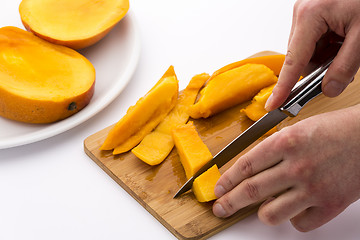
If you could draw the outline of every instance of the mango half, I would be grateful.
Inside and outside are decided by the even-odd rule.
[[[32,32],[36,35],[48,41],[75,49],[80,49],[92,45],[104,37],[126,14],[129,8],[129,1],[127,0],[49,0],[23,0],[19,7],[20,17],[26,29]]]
[[[95,75],[95,70],[92,64],[83,56],[74,50],[66,47],[53,44],[45,41],[24,30],[14,27],[4,27],[0,29],[0,116],[18,121],[30,123],[48,123],[57,121],[68,117],[76,113],[85,107],[90,101],[94,93]]]

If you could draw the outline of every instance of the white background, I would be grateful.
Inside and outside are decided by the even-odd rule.
[[[141,55],[135,74],[123,92],[107,107],[90,120],[64,133],[39,142],[0,151],[0,240],[8,240],[83,239],[175,239],[175,237],[130,196],[83,152],[83,139],[119,120],[124,114],[128,107],[132,105],[152,87],[170,65],[174,65],[182,90],[193,75],[203,72],[211,73],[217,69],[229,63],[240,60],[259,51],[270,50],[285,53],[291,22],[294,1],[284,0],[271,1],[265,0],[239,1],[191,0],[174,1],[167,0],[138,0],[130,2],[131,13],[135,16],[140,31],[141,43]],[[350,239],[359,239],[360,233],[359,223],[360,211],[360,203],[356,202],[334,220],[322,227],[309,233],[299,233],[288,222],[275,227],[264,226],[255,214],[215,235],[210,239],[240,239],[244,240],[263,239],[290,239],[294,240],[307,239],[327,240]],[[22,27],[16,8],[9,8],[15,1],[0,0],[0,19],[2,26],[11,25]]]

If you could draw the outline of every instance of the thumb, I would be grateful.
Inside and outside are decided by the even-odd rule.
[[[360,31],[349,31],[337,55],[334,59],[327,72],[322,82],[322,90],[324,94],[329,97],[335,97],[339,95],[347,86],[353,79],[359,68],[360,64],[360,45],[357,43],[360,38]]]

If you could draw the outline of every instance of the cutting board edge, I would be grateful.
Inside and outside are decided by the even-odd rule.
[[[119,178],[96,157],[89,149],[87,145],[87,142],[92,136],[98,134],[96,133],[92,135],[91,135],[84,140],[84,151],[88,157],[94,161],[103,171],[107,174],[118,184],[133,198],[147,211],[154,217],[169,231],[176,237],[179,239],[199,239],[197,238],[187,238],[180,233],[163,219],[159,214],[157,214],[155,210],[154,210],[140,198]]]

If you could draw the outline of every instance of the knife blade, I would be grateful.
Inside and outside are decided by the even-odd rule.
[[[245,149],[271,129],[288,117],[295,117],[304,106],[304,105],[317,96],[322,93],[321,84],[323,78],[327,70],[340,47],[342,42],[339,41],[332,44],[330,47],[326,48],[325,53],[321,55],[321,58],[313,57],[314,61],[310,63],[305,71],[310,72],[310,73],[295,85],[289,96],[282,106],[274,110],[269,112],[253,124],[246,130],[237,137],[218,153],[207,163],[202,167],[191,177],[187,181],[178,191],[173,198],[175,198],[191,189],[195,179],[211,167],[216,164],[218,168],[220,168],[229,161]],[[315,61],[319,61],[323,63],[320,65]]]
[[[284,119],[288,117],[287,113],[284,113],[278,109],[270,112],[265,115],[246,130],[231,142],[227,146],[214,156],[212,160],[207,163],[201,168],[191,177],[187,181],[182,187],[174,196],[174,198],[186,192],[191,189],[193,181],[204,172],[214,165],[216,164],[218,168],[220,168],[246,148],[271,129]]]

